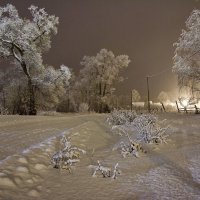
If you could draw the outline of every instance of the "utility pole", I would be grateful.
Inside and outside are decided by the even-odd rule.
[[[133,91],[131,89],[131,112],[133,109]]]
[[[148,112],[150,113],[151,112],[150,103],[150,97],[149,84],[149,76],[146,77],[147,85],[147,91],[148,105]]]

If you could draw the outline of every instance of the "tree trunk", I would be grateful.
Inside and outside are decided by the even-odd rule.
[[[101,92],[102,88],[101,83],[99,83],[99,95],[101,98],[102,90]]]
[[[28,78],[28,86],[29,100],[29,109],[28,114],[31,115],[36,115],[37,113],[36,107],[35,104],[35,95],[34,86],[33,86],[31,78]]]
[[[103,93],[103,98],[106,94],[107,84],[105,82]]]
[[[31,115],[36,115],[37,113],[35,102],[35,92],[31,77],[29,73],[25,62],[23,60],[21,63],[21,66],[24,72],[27,77],[28,81],[28,90],[29,100],[28,105],[29,103],[28,108],[29,106],[28,110],[28,114]]]
[[[6,109],[6,97],[4,89],[2,90],[3,100],[3,108]]]

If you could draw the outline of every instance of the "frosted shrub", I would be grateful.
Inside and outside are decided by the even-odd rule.
[[[151,143],[166,143],[166,139],[168,136],[168,134],[166,132],[169,127],[170,126],[164,127],[164,121],[158,121],[158,118],[155,116],[151,114],[143,114],[138,116],[134,119],[134,120],[132,124],[133,128],[137,133],[137,138],[140,142]]]
[[[111,168],[105,167],[100,164],[100,161],[97,161],[98,165],[96,167],[95,165],[95,170],[92,176],[95,177],[98,172],[100,172],[104,178],[112,176],[111,175]]]
[[[125,158],[128,156],[133,156],[137,158],[139,157],[139,153],[146,153],[146,152],[138,140],[135,139],[135,140],[131,138],[128,132],[130,132],[131,125],[128,126],[128,127],[124,125],[120,125],[118,126],[114,126],[113,129],[114,130],[120,133],[121,136],[124,136],[129,140],[125,142],[122,141],[120,144],[120,149],[119,147],[122,156]]]
[[[76,147],[74,147],[71,145],[70,138],[65,138],[67,137],[63,136],[60,143],[61,143],[61,150],[57,152],[52,156],[51,161],[52,164],[54,168],[65,169],[69,171],[71,174],[71,166],[80,161],[78,158],[79,158],[80,152],[82,153],[86,153],[85,151]]]
[[[115,130],[122,135],[124,135],[130,138],[128,134],[130,134],[135,137],[135,140],[139,142],[152,143],[166,143],[166,139],[168,136],[167,131],[169,127],[164,125],[164,121],[159,121],[157,117],[155,115],[151,114],[146,114],[136,115],[135,113],[134,117],[129,115],[125,115],[120,113],[120,111],[114,111],[108,119],[108,122],[112,125],[112,129]],[[132,134],[136,132],[136,136]]]
[[[118,163],[115,165],[113,170],[113,172],[111,168],[105,167],[101,165],[100,161],[97,161],[98,165],[96,166],[89,166],[90,168],[94,168],[94,171],[92,176],[94,177],[98,176],[98,174],[102,175],[103,178],[109,178],[107,177],[114,179],[118,178],[117,177],[117,175],[121,174],[121,173],[118,167]]]
[[[0,115],[7,115],[9,113],[7,108],[4,108],[0,106]]]
[[[86,103],[81,103],[79,106],[79,112],[84,113],[88,112],[89,108],[89,105]]]
[[[146,153],[146,152],[141,145],[142,144],[140,144],[137,142],[133,140],[130,140],[129,143],[127,143],[121,142],[121,154],[125,159],[128,156],[135,156],[137,158],[139,157],[139,153]]]
[[[124,136],[129,140],[125,142],[121,142],[120,146],[120,150],[122,155],[124,158],[131,155],[132,156],[139,157],[139,153],[142,152],[142,153],[146,153],[142,146],[142,143],[148,143],[146,144],[155,143],[166,143],[166,140],[168,136],[167,131],[169,127],[169,126],[164,125],[164,121],[159,121],[157,117],[155,115],[151,114],[146,114],[136,115],[135,113],[132,115],[129,114],[133,112],[127,111],[118,111],[114,110],[108,118],[107,120],[112,127],[112,131],[113,130],[122,136]]]
[[[113,126],[118,125],[122,125],[129,124],[135,119],[136,115],[136,113],[132,111],[128,110],[118,110],[114,109],[116,110],[112,111],[110,115],[107,119],[108,123]]]

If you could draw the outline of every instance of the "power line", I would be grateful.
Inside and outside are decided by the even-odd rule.
[[[149,78],[155,77],[165,73],[173,68],[170,68],[172,67],[168,68],[155,74],[150,75],[146,76],[147,86],[147,93],[148,97],[147,95],[148,100],[147,98],[148,104],[148,110],[149,114],[151,112],[150,101],[150,97],[149,82]],[[200,49],[197,50],[197,51],[190,55],[184,58],[184,61],[191,59],[193,56],[200,52]]]
[[[148,100],[147,98],[148,106],[148,111],[150,114],[151,110],[150,101],[150,97],[149,82],[149,78],[150,78],[161,75],[161,74],[165,73],[171,69],[171,67],[169,68],[164,70],[150,76],[146,76],[147,88],[147,93],[148,97],[147,95]]]
[[[170,70],[171,70],[171,68],[167,68],[169,69],[166,69],[155,74],[149,76],[147,76],[151,78],[152,77],[158,76]]]
[[[153,77],[158,76],[170,70],[171,68],[172,70],[171,66],[170,68],[166,69],[155,74],[149,75],[148,76],[149,78]]]
[[[149,78],[153,77],[158,76],[170,70],[171,69],[173,69],[171,67],[155,74],[148,76]],[[200,49],[197,50],[197,51],[192,54],[188,56],[187,56],[183,59],[184,61],[189,60],[198,53],[200,53]]]

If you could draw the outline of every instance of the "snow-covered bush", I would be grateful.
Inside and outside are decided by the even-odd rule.
[[[86,103],[81,103],[79,106],[79,112],[84,113],[88,112],[89,108],[89,105]]]
[[[155,115],[151,114],[144,114],[138,115],[134,114],[134,118],[133,115],[126,115],[127,113],[130,114],[130,111],[120,111],[114,110],[110,115],[107,120],[112,127],[112,130],[129,140],[125,142],[121,142],[120,146],[120,150],[123,157],[127,157],[128,155],[132,155],[136,157],[139,157],[139,153],[147,153],[144,149],[142,144],[147,143],[147,144],[154,143],[158,144],[159,143],[166,143],[166,140],[168,136],[167,131],[169,127],[164,124],[165,120],[163,121],[159,121],[157,117]]]
[[[136,115],[136,113],[132,111],[128,110],[116,110],[116,109],[112,111],[107,119],[108,122],[111,126],[120,125],[130,124],[135,119]]]
[[[8,110],[0,105],[0,115],[7,115],[8,114]]]
[[[98,165],[96,167],[95,165],[95,170],[92,176],[95,177],[98,172],[100,172],[104,178],[109,177],[111,177],[111,168],[105,167],[100,164],[100,161],[97,161]]]
[[[157,117],[155,115],[149,114],[144,114],[137,116],[134,120],[132,124],[133,128],[137,133],[137,137],[138,141],[148,143],[166,143],[166,139],[168,136],[166,133],[166,132],[169,127],[170,126],[164,127],[166,126],[163,126],[164,121],[159,121]]]
[[[96,166],[89,166],[90,168],[94,168],[94,171],[92,176],[95,177],[101,175],[102,175],[103,178],[107,178],[110,177],[114,179],[118,178],[117,177],[117,175],[121,174],[121,173],[118,167],[118,162],[114,167],[113,171],[112,173],[112,169],[108,167],[105,167],[101,165],[100,161],[97,161],[98,165]]]
[[[79,158],[80,152],[84,154],[86,153],[85,151],[76,147],[74,147],[71,145],[70,138],[65,138],[67,137],[63,136],[60,142],[61,144],[61,150],[57,152],[52,156],[51,161],[52,164],[54,168],[65,169],[69,171],[71,174],[71,166],[80,161],[78,158]]]
[[[166,132],[169,127],[164,124],[164,121],[159,121],[157,117],[155,115],[151,114],[142,114],[140,115],[136,115],[132,122],[128,122],[129,118],[128,117],[127,122],[121,125],[121,124],[117,126],[115,125],[114,124],[113,129],[118,130],[121,134],[125,134],[127,137],[127,134],[129,134],[135,137],[136,140],[140,142],[151,143],[166,143],[166,139],[168,136],[168,134]]]
[[[138,158],[140,153],[146,153],[146,149],[145,151],[143,147],[142,148],[141,142],[136,139],[133,139],[133,135],[131,138],[129,134],[130,132],[131,134],[132,126],[130,125],[128,126],[124,125],[121,125],[117,126],[113,126],[113,130],[117,131],[121,136],[125,136],[125,139],[129,139],[121,142],[119,147],[116,149],[119,149],[121,153],[121,154],[125,159],[128,156],[136,156],[134,157]]]
[[[132,156],[130,155],[137,157],[137,158],[139,157],[139,153],[146,153],[146,152],[142,146],[142,145],[135,141],[131,140],[130,139],[128,143],[121,142],[121,154],[125,159],[128,156]]]

